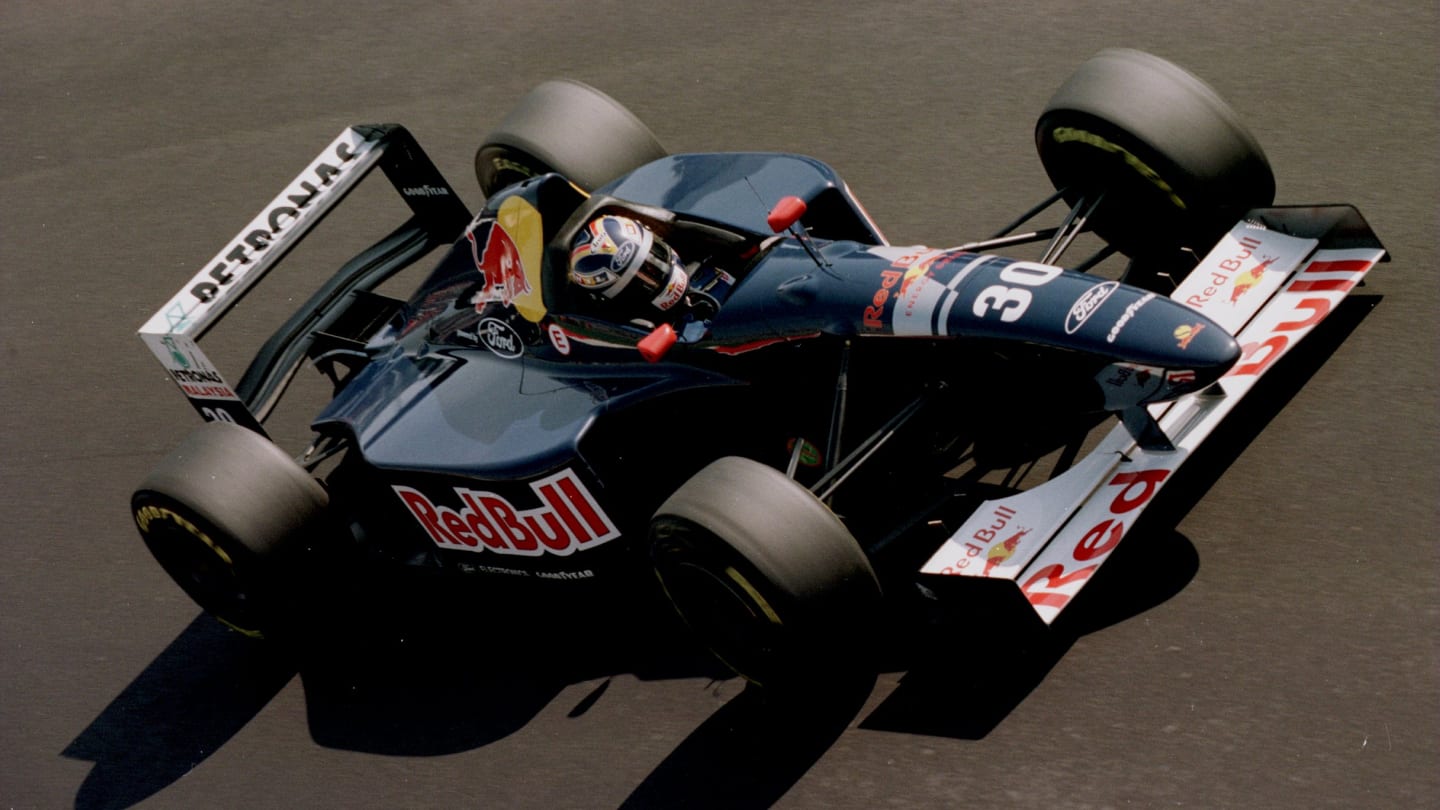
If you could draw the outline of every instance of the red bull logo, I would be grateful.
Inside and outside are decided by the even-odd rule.
[[[568,469],[529,484],[535,506],[520,505],[497,493],[460,487],[453,488],[461,508],[437,504],[421,491],[397,484],[391,487],[437,547],[454,550],[524,556],[548,554],[567,556],[577,551],[593,548],[620,536],[619,530],[573,470]]]
[[[1198,323],[1190,325],[1181,325],[1175,329],[1173,335],[1176,339],[1178,348],[1182,350],[1187,349],[1191,341],[1205,328],[1204,324]]]
[[[1230,303],[1235,306],[1262,278],[1267,269],[1276,261],[1276,256],[1264,259],[1249,270],[1238,274],[1234,278]]]
[[[1017,513],[1014,509],[1003,505],[996,505],[991,515],[993,522],[987,527],[979,528],[967,539],[963,541],[965,559],[960,560],[954,568],[945,570],[944,573],[957,573],[984,555],[985,561],[984,576],[1013,556],[1022,538],[1030,530],[1017,527],[1017,532],[1004,541],[999,540],[999,532],[1007,528]]]
[[[466,232],[476,267],[484,279],[483,287],[472,300],[478,312],[488,303],[499,302],[506,306],[512,305],[516,298],[531,293],[532,289],[513,239],[498,223],[492,221],[483,223]]]
[[[1023,537],[1031,531],[1027,528],[1020,528],[1013,536],[992,546],[986,555],[986,562],[982,575],[989,576],[993,569],[1003,564],[1011,558]]]
[[[1187,296],[1184,301],[1189,307],[1203,310],[1207,303],[1219,296],[1224,287],[1237,277],[1248,274],[1242,273],[1243,263],[1251,258],[1262,245],[1260,240],[1250,235],[1239,236],[1235,254],[1218,262],[1208,269],[1208,284],[1188,280],[1183,286],[1188,289],[1202,287],[1199,291]],[[1259,267],[1250,271],[1251,274],[1261,271],[1276,259],[1264,260]],[[1246,287],[1252,286],[1258,279],[1258,274]],[[1239,299],[1232,292],[1232,304]],[[1192,279],[1202,278],[1204,274],[1191,276]]]

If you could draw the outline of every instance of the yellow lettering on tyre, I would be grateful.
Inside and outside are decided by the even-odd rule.
[[[257,639],[264,639],[265,635],[262,631],[246,628],[238,625],[220,616],[214,616],[218,621],[228,627],[250,638]]]
[[[1066,143],[1077,142],[1092,146],[1119,156],[1128,165],[1163,193],[1178,208],[1185,210],[1187,206],[1170,185],[1152,168],[1126,149],[1096,134],[1087,131],[1069,127],[1058,127],[1050,133],[1056,143]]]
[[[758,591],[733,567],[726,566],[725,575],[739,586],[763,612],[768,621],[775,625],[782,625],[783,623],[775,611]]]
[[[136,512],[134,518],[141,532],[148,535],[150,524],[155,520],[165,520],[176,524],[204,543],[227,565],[233,565],[233,561],[228,553],[189,520],[167,508],[151,506],[145,506]]]

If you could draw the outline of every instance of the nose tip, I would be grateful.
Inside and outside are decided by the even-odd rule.
[[[1177,327],[1175,334],[1184,362],[1198,370],[1215,371],[1217,377],[1224,374],[1237,362],[1241,354],[1240,347],[1233,337],[1216,323],[1197,322]]]
[[[1193,336],[1189,345],[1183,347],[1176,361],[1180,366],[1167,372],[1166,376],[1168,385],[1162,398],[1169,399],[1202,390],[1224,377],[1240,358],[1241,350],[1235,339],[1215,324],[1207,324],[1208,328]]]

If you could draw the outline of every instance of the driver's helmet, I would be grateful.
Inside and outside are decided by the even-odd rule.
[[[580,230],[571,244],[569,278],[574,285],[601,299],[628,301],[641,311],[647,302],[652,312],[636,311],[637,315],[653,314],[653,310],[669,311],[683,299],[688,285],[688,277],[678,254],[639,222],[623,216],[605,215],[593,219]]]

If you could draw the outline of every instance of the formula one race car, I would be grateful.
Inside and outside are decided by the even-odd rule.
[[[1175,472],[1269,368],[1334,309],[1386,252],[1352,206],[1272,207],[1274,179],[1261,149],[1209,86],[1172,64],[1136,50],[1108,50],[1085,62],[1051,99],[1035,129],[1040,157],[1058,192],[995,237],[944,249],[891,245],[833,169],[812,157],[765,153],[667,154],[638,119],[609,97],[579,82],[549,81],[530,92],[478,149],[476,167],[485,205],[473,216],[403,127],[350,126],[140,330],[141,337],[206,421],[133,494],[134,520],[153,555],[201,607],[254,635],[282,626],[291,570],[316,554],[339,554],[460,577],[561,588],[652,569],[678,613],[720,660],[755,683],[776,685],[823,668],[864,665],[867,636],[895,593],[939,592],[963,578],[1007,580],[1047,624],[1068,606]],[[201,352],[196,341],[376,165],[394,185],[414,216],[344,266],[273,335],[233,386]],[[305,358],[334,383],[333,399],[313,418],[314,443],[295,460],[268,439],[262,424]],[[437,247],[444,255],[406,301],[376,294],[377,285]],[[1025,490],[993,479],[995,470],[1052,457],[1050,480]],[[1058,227],[1014,234],[1032,215],[1063,199],[1070,211]],[[1086,273],[1115,252],[1130,258],[1120,279]],[[1067,265],[1060,261],[1084,231],[1100,253]],[[1081,458],[1077,440],[1112,415],[1119,421]],[[1035,261],[1006,258],[989,251],[1030,243],[1043,250]]]

